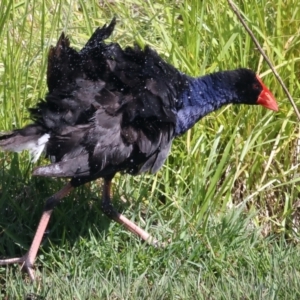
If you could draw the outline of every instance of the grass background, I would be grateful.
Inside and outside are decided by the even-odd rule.
[[[118,21],[112,40],[124,46],[136,43],[153,47],[168,61],[187,74],[197,76],[220,70],[247,67],[257,71],[278,100],[280,111],[276,113],[257,107],[226,107],[206,117],[184,136],[174,142],[171,154],[163,168],[155,175],[145,174],[137,177],[117,176],[114,180],[114,201],[119,210],[161,241],[170,241],[165,249],[158,249],[148,246],[117,224],[109,221],[101,212],[97,201],[101,193],[101,180],[94,182],[73,192],[55,211],[36,263],[38,280],[31,285],[26,274],[21,273],[18,266],[0,267],[0,299],[300,299],[299,237],[299,126],[292,108],[272,74],[224,0],[146,1],[142,0],[108,1],[1,0],[0,8],[0,130],[22,127],[30,122],[27,108],[34,105],[47,91],[45,76],[49,46],[54,45],[63,30],[69,35],[73,48],[80,49],[96,28],[108,22],[116,14]],[[44,200],[63,185],[65,181],[31,177],[32,166],[27,153],[18,154],[0,153],[0,255],[7,257],[23,255],[29,247],[42,211]],[[300,2],[295,0],[283,1],[244,1],[237,2],[246,19],[299,106],[300,16]]]

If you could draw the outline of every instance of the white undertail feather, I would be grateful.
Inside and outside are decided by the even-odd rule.
[[[37,161],[44,150],[47,143],[50,137],[50,135],[46,133],[37,139],[30,139],[25,142],[21,142],[17,143],[12,140],[13,141],[6,144],[2,144],[0,147],[3,150],[7,151],[20,152],[24,150],[28,150],[30,154],[32,159],[31,159],[34,164]]]
[[[30,150],[29,151],[32,158],[32,162],[35,163],[39,158],[43,151],[44,151],[46,144],[48,141],[50,137],[50,135],[46,133],[42,136],[35,142],[31,143],[33,144],[32,147],[26,149]]]

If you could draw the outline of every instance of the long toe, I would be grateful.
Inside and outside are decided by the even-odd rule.
[[[34,275],[33,264],[30,260],[30,258],[27,253],[22,257],[17,258],[1,259],[0,261],[0,265],[18,264],[21,264],[21,268],[27,272],[32,281],[34,281]]]

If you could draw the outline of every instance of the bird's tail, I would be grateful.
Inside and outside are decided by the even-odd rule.
[[[4,151],[20,152],[24,150],[29,150],[32,157],[32,162],[36,162],[44,150],[47,143],[50,137],[48,133],[43,132],[38,126],[30,125],[22,129],[18,129],[11,132],[0,133],[0,149]]]

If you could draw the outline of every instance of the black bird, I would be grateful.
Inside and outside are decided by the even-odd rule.
[[[147,46],[143,49],[137,46],[122,49],[118,43],[107,44],[103,41],[112,34],[116,22],[114,18],[109,25],[97,29],[82,50],[78,52],[70,47],[69,39],[62,33],[56,46],[49,50],[47,77],[48,92],[44,100],[39,101],[35,107],[30,109],[32,123],[25,127],[0,135],[0,149],[14,151],[30,150],[34,163],[44,151],[52,164],[36,168],[32,173],[37,176],[66,177],[71,179],[61,190],[47,199],[41,219],[29,251],[22,258],[17,258],[0,260],[0,264],[22,263],[34,281],[33,265],[44,233],[53,210],[60,200],[74,188],[98,178],[104,179],[101,207],[105,214],[145,240],[156,243],[147,233],[115,210],[111,203],[111,180],[117,172],[127,173],[135,175],[148,171],[155,172],[162,166],[169,153],[173,139],[185,132],[204,116],[226,104],[243,104],[254,105],[259,104],[269,109],[278,111],[277,104],[272,94],[253,71],[247,69],[219,72],[198,78],[192,78],[182,73],[164,61],[154,50]]]

